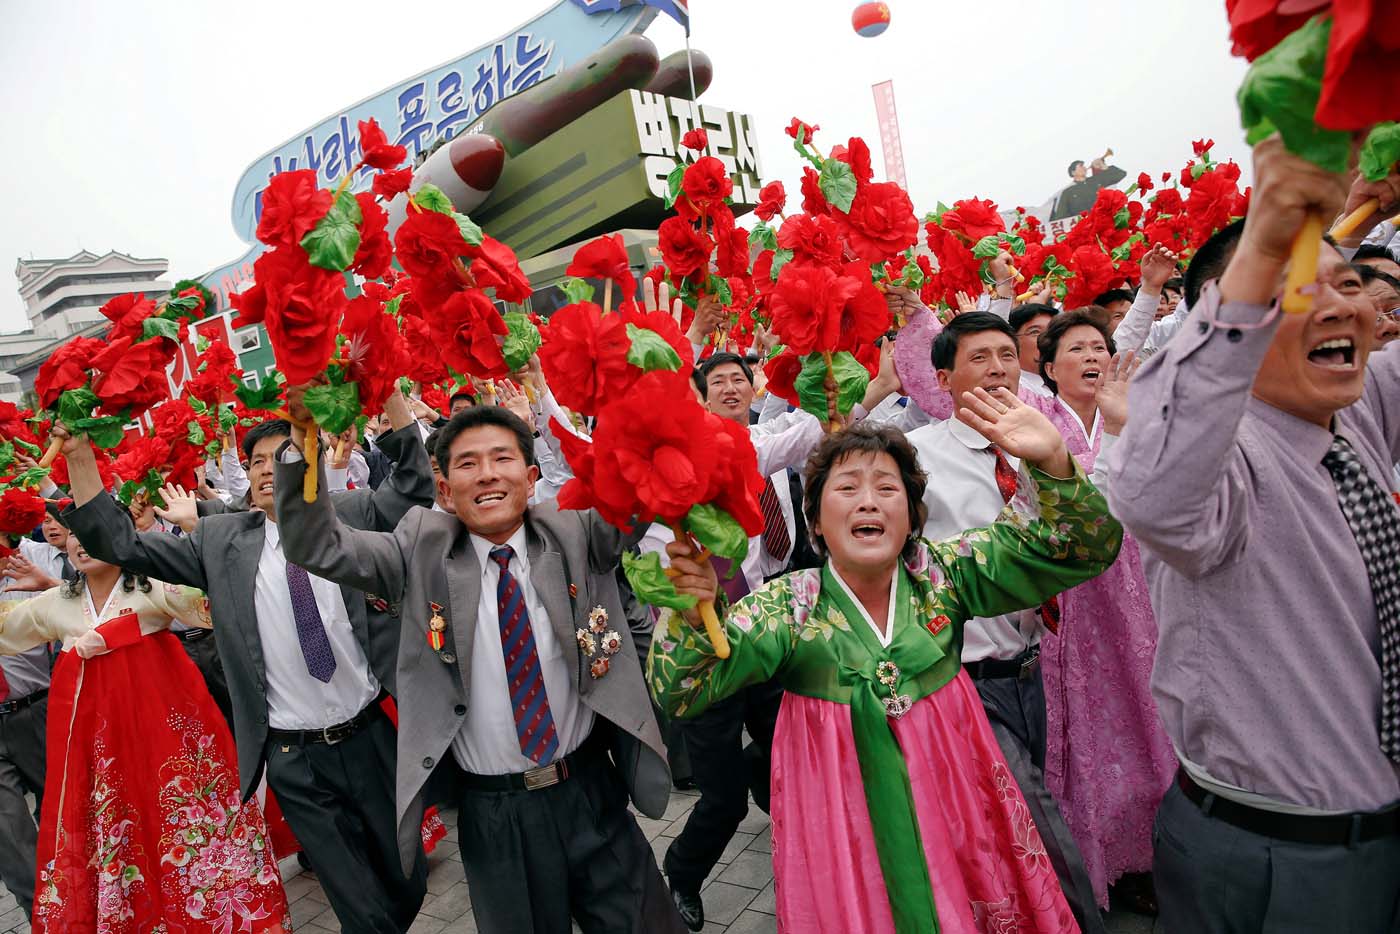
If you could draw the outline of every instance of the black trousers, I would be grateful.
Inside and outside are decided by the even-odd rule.
[[[1159,807],[1154,830],[1154,874],[1162,927],[1169,934],[1392,934],[1400,930],[1400,836],[1368,841],[1352,847],[1288,843],[1252,833],[1205,814],[1173,783]]]
[[[199,671],[213,700],[222,714],[231,732],[233,728],[232,706],[223,667],[212,630],[192,629],[178,633],[184,650]]]
[[[36,797],[36,811],[43,793],[45,777],[45,737],[47,697],[23,709],[0,716],[0,879],[14,896],[28,918],[32,916],[36,876],[37,825],[24,796],[28,791]]]
[[[701,795],[682,830],[669,847],[664,860],[666,874],[677,891],[697,894],[747,813],[750,789],[761,809],[768,810],[772,739],[782,699],[782,688],[773,680],[748,688],[712,706],[693,719],[677,721],[690,759],[694,783]],[[742,733],[746,726],[753,742],[748,753],[744,748]]]
[[[494,791],[463,788],[459,813],[459,844],[477,929],[485,934],[570,934],[572,918],[585,934],[685,934],[685,927],[668,893],[650,845],[629,810],[625,782],[599,743],[597,755],[582,756],[568,780],[537,791]]]
[[[395,786],[396,732],[386,717],[379,716],[354,736],[338,744],[284,744],[269,740],[267,778],[289,825],[299,841],[344,932],[358,934],[401,934],[411,926],[426,893],[426,859],[420,848],[413,870],[406,878],[402,871],[396,836]]]
[[[1082,857],[1054,798],[1045,786],[1043,771],[1046,743],[1046,718],[1043,682],[1040,670],[1037,666],[1028,677],[983,678],[973,679],[997,742],[1025,800],[1072,913],[1084,934],[1104,934],[1105,928]]]

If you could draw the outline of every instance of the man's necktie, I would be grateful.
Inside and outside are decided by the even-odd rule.
[[[1004,502],[1009,504],[1014,497],[1018,484],[1018,471],[1013,467],[1000,449],[994,445],[989,448],[995,455],[995,477],[997,486]],[[1052,596],[1036,609],[1046,629],[1052,633],[1058,633],[1060,618],[1060,611],[1057,598]]]
[[[0,703],[7,701],[10,695],[10,687],[4,673],[2,665],[0,668]]]
[[[315,598],[308,573],[304,568],[288,562],[285,567],[298,639],[309,674],[321,682],[329,682],[336,669],[336,661]]]
[[[64,581],[70,581],[74,580],[76,576],[76,572],[67,554],[63,552],[60,552],[61,567],[60,572],[60,579]]]
[[[497,588],[498,617],[507,678],[520,749],[527,758],[542,765],[552,761],[558,749],[556,730],[544,684],[541,664],[522,588],[509,570],[509,563],[514,554],[513,548],[507,545],[492,549],[488,555],[499,566],[500,572]]]
[[[741,563],[718,555],[712,555],[710,560],[716,572],[720,586],[725,592],[731,607],[751,592]]]
[[[1351,446],[1343,437],[1336,436],[1322,462],[1331,474],[1337,489],[1340,508],[1355,538],[1366,568],[1380,629],[1382,689],[1381,706],[1381,749],[1392,761],[1400,763],[1400,559],[1400,511],[1391,497],[1368,473]]]
[[[775,561],[785,562],[791,549],[791,541],[786,522],[772,477],[766,479],[764,487],[759,499],[759,503],[764,522],[762,541],[765,549]]]

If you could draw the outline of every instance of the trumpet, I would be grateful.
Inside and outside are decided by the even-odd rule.
[[[1106,162],[1110,158],[1114,155],[1114,152],[1111,147],[1107,148],[1101,159]]]

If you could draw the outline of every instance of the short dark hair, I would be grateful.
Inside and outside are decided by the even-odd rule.
[[[1400,263],[1395,253],[1386,245],[1377,243],[1363,243],[1356,251],[1352,259],[1353,263],[1369,259],[1377,259]]]
[[[1101,306],[1106,308],[1110,304],[1114,302],[1121,301],[1133,302],[1134,298],[1134,292],[1125,288],[1118,288],[1108,290],[1095,298],[1092,304]]]
[[[1085,165],[1084,160],[1073,160],[1070,164],[1067,170],[1067,175],[1072,177],[1077,168]]]
[[[467,389],[463,388],[453,393],[449,398],[449,407],[459,399],[467,399],[471,404],[476,404],[476,397],[474,393]]]
[[[1041,356],[1040,373],[1047,387],[1054,393],[1058,393],[1058,387],[1054,380],[1047,374],[1047,364],[1053,363],[1061,340],[1068,330],[1081,325],[1093,327],[1104,337],[1109,355],[1116,354],[1116,346],[1106,323],[1087,309],[1080,309],[1062,314],[1053,319],[1038,341],[1038,348]]]
[[[1217,231],[1201,245],[1187,266],[1184,277],[1184,297],[1189,308],[1195,308],[1199,302],[1200,296],[1206,282],[1217,279],[1224,273],[1240,241],[1244,227],[1244,219],[1240,218]]]
[[[1400,280],[1393,276],[1367,264],[1354,262],[1353,266],[1360,276],[1363,285],[1368,285],[1373,282],[1381,282],[1400,294]]]
[[[272,417],[264,420],[245,433],[242,439],[241,447],[245,460],[251,460],[253,450],[257,443],[268,437],[291,437],[291,424],[281,417]]]
[[[460,411],[449,419],[447,424],[437,430],[438,437],[433,451],[440,471],[445,477],[449,473],[450,448],[460,434],[469,429],[487,426],[501,427],[513,432],[527,466],[534,466],[536,462],[533,447],[533,433],[527,424],[518,416],[503,406],[491,405],[475,405]]]
[[[441,435],[442,428],[436,428],[429,433],[424,441],[425,447],[430,458],[436,463],[437,453],[437,443]]]
[[[1179,276],[1173,276],[1164,283],[1163,290],[1170,290],[1182,293],[1184,289],[1183,279]]]
[[[953,369],[958,345],[963,336],[988,331],[999,331],[1015,341],[1016,335],[1011,325],[999,316],[990,312],[967,312],[956,316],[947,324],[935,339],[931,348],[931,362],[935,369]]]
[[[728,352],[717,352],[699,363],[695,368],[692,374],[693,381],[700,393],[702,399],[707,399],[707,383],[708,375],[719,366],[731,364],[739,366],[748,382],[753,385],[753,373],[751,367],[743,358],[736,354]]]
[[[826,434],[807,460],[804,471],[803,511],[812,544],[818,556],[824,560],[828,554],[822,538],[815,530],[819,524],[821,500],[825,485],[832,469],[848,456],[861,453],[888,453],[896,462],[905,488],[911,534],[903,549],[905,559],[912,558],[918,537],[922,534],[926,513],[922,498],[927,484],[927,477],[920,467],[916,453],[901,431],[889,426],[860,422],[834,434]]]
[[[1036,317],[1044,315],[1054,316],[1059,313],[1055,307],[1050,305],[1037,303],[1027,303],[1012,310],[1008,318],[1008,322],[1012,330],[1017,333],[1028,323]]]

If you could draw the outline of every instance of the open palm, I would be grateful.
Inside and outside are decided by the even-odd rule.
[[[962,404],[957,413],[959,419],[976,430],[1007,454],[1037,464],[1056,459],[1064,444],[1062,436],[1045,415],[1022,402],[1008,390],[999,388],[990,393],[983,389],[979,388],[963,394]]]

